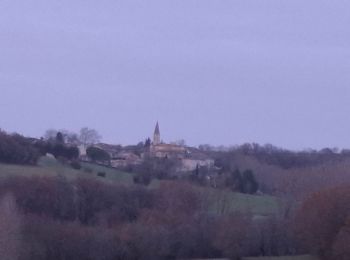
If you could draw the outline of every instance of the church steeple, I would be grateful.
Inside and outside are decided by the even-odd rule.
[[[160,134],[159,125],[157,121],[154,133],[153,141],[153,145],[157,145],[160,144]]]

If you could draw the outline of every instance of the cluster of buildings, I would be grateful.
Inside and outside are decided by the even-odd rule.
[[[140,146],[129,146],[123,147],[119,145],[97,144],[95,146],[109,153],[111,158],[110,166],[117,168],[123,168],[142,164],[147,158],[169,159],[176,160],[178,165],[177,170],[179,172],[187,172],[192,171],[199,167],[204,167],[209,169],[214,167],[214,160],[201,151],[195,148],[177,144],[167,143],[161,141],[161,136],[158,122],[156,123],[152,141],[148,144]],[[86,155],[87,152],[81,151],[82,156]]]

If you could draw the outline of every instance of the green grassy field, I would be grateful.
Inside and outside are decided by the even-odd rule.
[[[87,177],[98,178],[103,181],[110,182],[116,182],[127,185],[131,185],[133,182],[133,177],[131,174],[119,171],[118,170],[102,166],[87,163],[83,163],[81,170],[75,170],[68,166],[62,164],[53,158],[47,157],[42,157],[39,161],[37,166],[28,166],[16,165],[0,164],[0,177],[16,176],[31,176],[35,175],[44,176],[51,176],[62,175],[69,179],[73,179],[79,177]],[[102,178],[97,176],[97,172],[102,172],[106,173],[106,177]]]
[[[102,172],[104,172],[106,175],[105,179],[108,181],[113,182],[117,182],[121,184],[130,185],[134,184],[133,183],[133,175],[129,173],[124,172],[111,168],[94,164],[88,163],[82,163],[82,167],[81,171],[85,173],[92,174],[93,176],[97,176],[97,173]],[[92,169],[92,173],[90,172]]]
[[[248,257],[242,259],[244,260],[318,260],[318,258],[313,256],[307,255],[303,255],[299,256],[289,256],[271,257]]]
[[[223,191],[212,189],[202,189],[203,196],[205,196],[210,206],[210,211],[216,214],[222,214],[236,212],[248,212],[257,217],[270,216],[279,213],[283,206],[283,201],[275,197],[266,195],[262,196],[252,195],[239,193],[235,193],[230,191]]]

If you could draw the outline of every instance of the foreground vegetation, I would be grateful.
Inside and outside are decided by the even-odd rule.
[[[177,181],[162,181],[147,188],[133,183],[132,175],[102,166],[83,163],[81,170],[75,170],[51,157],[42,157],[38,162],[38,166],[25,166],[0,164],[0,188],[5,221],[13,229],[8,231],[22,238],[20,244],[12,243],[20,259],[150,259],[208,257],[220,257],[224,256],[237,257],[243,254],[254,254],[250,246],[231,247],[231,243],[237,243],[243,239],[253,239],[253,215],[275,215],[278,211],[278,204],[274,197],[255,196],[203,188]],[[98,172],[106,172],[104,177],[98,176]],[[94,244],[93,249],[87,249],[92,243]],[[227,232],[231,236],[222,236]],[[62,237],[67,241],[62,244]],[[9,209],[4,205],[12,205]],[[248,230],[251,234],[247,238]],[[231,230],[226,226],[232,226]]]
[[[15,240],[8,240],[6,250],[14,249],[6,254],[18,254],[19,259],[167,259],[205,257],[225,257],[238,258],[242,255],[256,254],[258,249],[248,244],[254,241],[252,218],[250,214],[239,213],[233,214],[229,212],[211,215],[207,202],[196,189],[187,183],[177,182],[162,182],[156,189],[149,189],[136,185],[127,186],[107,183],[97,179],[80,177],[69,180],[62,175],[52,176],[38,176],[26,177],[18,175],[1,179],[0,187],[2,222],[7,231],[6,237],[13,237]],[[244,247],[240,246],[241,241],[248,242]]]

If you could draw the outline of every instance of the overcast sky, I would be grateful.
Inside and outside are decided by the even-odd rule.
[[[122,0],[0,0],[0,128],[11,132],[15,131],[30,136],[40,136],[49,128],[61,128],[77,131],[84,126],[95,128],[101,133],[105,142],[127,144],[136,143],[152,135],[155,123],[159,120],[162,139],[169,141],[184,139],[191,145],[207,143],[215,145],[229,145],[247,142],[269,143],[291,149],[330,147],[350,147],[350,0],[344,0]]]

